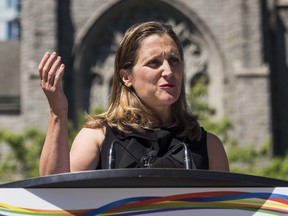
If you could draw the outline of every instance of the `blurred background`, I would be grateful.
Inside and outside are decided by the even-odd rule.
[[[228,155],[232,172],[257,175],[282,179],[288,179],[288,158],[287,154],[288,144],[288,78],[286,50],[288,50],[287,32],[288,20],[288,0],[81,0],[0,0],[0,183],[38,176],[38,161],[45,134],[49,112],[48,104],[39,84],[37,67],[44,53],[56,51],[63,59],[66,69],[62,85],[69,102],[70,142],[83,125],[83,112],[98,113],[105,109],[108,104],[113,72],[114,55],[126,29],[133,24],[144,21],[157,20],[171,24],[181,40],[185,55],[187,96],[194,112],[198,114],[202,125],[208,130],[217,134],[223,141]]]

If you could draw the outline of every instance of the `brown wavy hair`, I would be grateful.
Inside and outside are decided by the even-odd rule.
[[[133,89],[125,86],[119,74],[120,69],[125,69],[128,73],[132,73],[132,70],[137,60],[138,54],[142,41],[148,37],[155,34],[162,36],[162,35],[166,34],[172,38],[176,44],[180,55],[181,61],[184,63],[183,49],[177,36],[170,25],[165,24],[155,21],[151,21],[134,25],[127,30],[116,53],[114,67],[114,71],[112,88],[112,92],[109,105],[107,111],[99,115],[89,115],[85,127],[92,128],[100,128],[109,125],[110,127],[114,127],[126,134],[137,131],[143,131],[144,128],[153,129],[155,119],[152,114],[150,109],[142,102]],[[182,126],[182,132],[178,135],[181,137],[185,137],[191,140],[200,139],[201,131],[199,124],[197,120],[197,116],[192,113],[187,103],[185,89],[185,76],[183,76],[181,91],[180,95],[177,101],[171,106],[172,110],[172,117],[176,125]]]

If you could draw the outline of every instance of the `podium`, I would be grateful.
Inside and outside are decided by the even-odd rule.
[[[120,169],[89,171],[59,174],[16,181],[0,185],[0,215],[117,215],[174,215],[196,215],[207,216],[213,215],[217,216],[256,215],[288,215],[288,181],[250,175],[199,170],[169,169],[158,169]]]

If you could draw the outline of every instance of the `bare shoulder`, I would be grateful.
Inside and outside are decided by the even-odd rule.
[[[105,138],[105,128],[94,129],[88,128],[82,128],[79,132],[75,138],[71,147],[70,154],[70,165],[71,171],[77,171],[92,170],[96,169],[97,166],[99,162],[99,156],[101,149],[102,144]]]
[[[211,133],[207,132],[207,146],[209,162],[209,168],[210,170],[221,171],[229,171],[229,166],[227,157],[222,141],[215,135]]]
[[[75,141],[80,138],[81,140],[85,139],[85,140],[89,139],[88,140],[92,139],[90,140],[94,140],[96,141],[100,139],[98,138],[103,138],[104,140],[105,134],[105,128],[99,128],[95,129],[87,128],[82,128],[79,132],[75,138]]]
[[[221,139],[220,141],[219,137],[212,133],[208,132],[207,133],[207,143],[208,145],[212,144],[211,145],[213,144],[217,146],[218,145],[223,145]]]

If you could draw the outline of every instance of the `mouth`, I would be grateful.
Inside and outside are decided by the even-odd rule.
[[[169,84],[164,84],[160,85],[160,88],[172,88],[176,86],[173,84],[171,84],[167,83]]]

